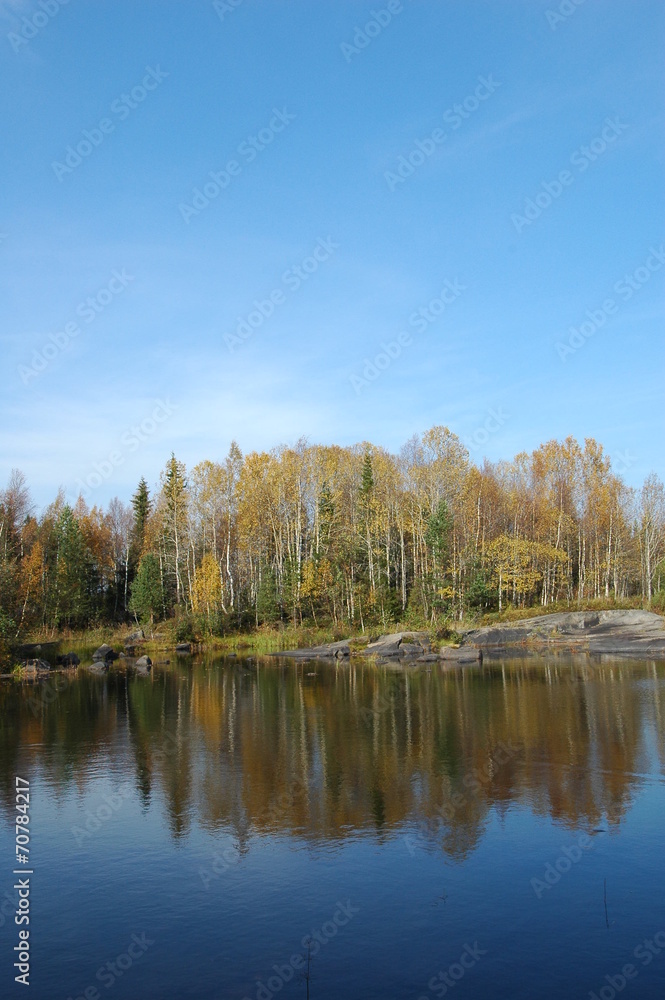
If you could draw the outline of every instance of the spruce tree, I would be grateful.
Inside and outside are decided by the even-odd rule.
[[[360,493],[364,504],[368,507],[371,494],[374,486],[374,482],[371,453],[367,452],[364,457],[361,480]]]
[[[141,624],[153,625],[155,615],[159,612],[162,605],[162,598],[161,577],[158,557],[152,553],[147,553],[141,560],[136,577],[131,587],[131,596],[129,608],[138,618]]]
[[[133,538],[132,539],[136,562],[138,562],[143,551],[147,523],[151,512],[152,504],[149,494],[148,486],[144,477],[141,477],[139,484],[131,502],[134,513]]]
[[[165,503],[164,524],[164,540],[166,553],[170,568],[175,580],[175,604],[182,603],[185,593],[181,572],[181,563],[186,547],[187,501],[187,485],[185,465],[178,461],[173,452],[162,475],[162,493]]]

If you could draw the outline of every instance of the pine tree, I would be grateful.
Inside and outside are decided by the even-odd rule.
[[[361,483],[359,491],[360,509],[362,518],[363,534],[363,540],[367,555],[367,563],[369,590],[373,594],[375,587],[374,558],[372,535],[372,502],[374,487],[374,479],[371,454],[367,451],[364,457],[361,476]]]
[[[427,544],[431,547],[438,565],[443,568],[448,556],[453,522],[446,500],[441,500],[429,518],[425,538]]]
[[[438,503],[434,511],[429,517],[425,534],[425,541],[432,551],[433,559],[431,565],[430,579],[433,591],[432,598],[432,607],[436,610],[446,610],[450,605],[453,595],[452,587],[446,587],[445,576],[449,559],[450,545],[453,526],[453,521],[447,502],[442,499]]]
[[[90,608],[89,591],[90,562],[83,537],[78,523],[71,508],[67,504],[63,509],[56,527],[57,545],[56,581],[57,604],[56,621],[58,625],[66,624],[70,626],[81,627],[87,623]]]
[[[273,623],[280,619],[280,605],[277,590],[277,583],[274,570],[271,565],[263,565],[261,572],[261,576],[256,595],[256,624]]]
[[[371,454],[366,451],[363,462],[360,493],[364,505],[369,505],[369,501],[374,487],[374,480]]]
[[[316,557],[319,557],[321,548],[326,552],[331,542],[331,536],[332,526],[335,514],[335,506],[330,487],[326,479],[321,487],[318,503],[319,530]]]
[[[184,463],[178,462],[173,452],[162,476],[162,495],[165,503],[164,524],[164,540],[167,557],[171,564],[171,570],[175,579],[175,596],[176,604],[183,603],[185,592],[181,572],[181,562],[186,550],[187,496],[187,483]]]
[[[162,605],[162,593],[160,568],[157,556],[152,553],[148,553],[141,559],[136,577],[131,587],[131,595],[129,608],[138,618],[141,623],[152,625],[155,617]]]
[[[152,503],[150,499],[148,486],[144,477],[141,477],[139,484],[131,502],[134,514],[133,536],[132,541],[135,558],[136,563],[140,558],[143,551],[146,527],[152,508]]]

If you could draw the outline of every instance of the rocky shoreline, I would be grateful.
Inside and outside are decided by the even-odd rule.
[[[366,640],[355,638],[313,647],[274,652],[271,656],[287,657],[298,660],[321,659],[345,660],[352,656],[375,657],[381,660],[406,661],[417,663],[435,662],[442,660],[460,663],[478,663],[482,661],[482,650],[475,647],[443,647],[438,651],[433,651],[429,634],[425,632],[400,632],[382,636],[373,642],[369,642],[362,648],[352,648],[357,644]]]
[[[488,652],[512,649],[541,650],[545,648],[574,653],[579,652],[602,655],[630,656],[638,658],[665,658],[665,619],[654,613],[637,610],[613,610],[596,612],[571,612],[539,616],[515,622],[480,628],[465,632],[462,643]]]
[[[140,675],[147,676],[151,671],[153,664],[151,657],[141,652],[141,646],[146,639],[143,630],[137,630],[124,639],[122,651],[118,651],[105,642],[91,654],[91,662],[82,662],[76,652],[72,651],[62,654],[56,654],[58,642],[31,643],[21,646],[23,657],[20,664],[23,677],[29,680],[53,673],[73,671],[81,667],[95,674],[104,674],[115,661]],[[180,644],[175,647],[177,653],[191,653],[191,643]],[[1,678],[11,678],[13,674],[1,674]],[[162,664],[169,664],[169,660],[157,661]]]
[[[629,657],[637,659],[665,659],[665,619],[654,613],[638,610],[611,610],[595,612],[570,612],[545,615],[468,630],[462,633],[459,645],[434,648],[429,633],[420,631],[405,631],[384,635],[370,642],[366,636],[358,636],[314,647],[284,650],[267,654],[302,661],[314,659],[348,661],[351,656],[373,658],[380,662],[418,664],[438,662],[453,665],[480,665],[484,659],[503,655],[534,656],[548,652]],[[153,661],[140,650],[146,638],[140,629],[125,637],[123,649],[119,652],[105,643],[92,654],[92,663],[82,664],[75,651],[55,656],[56,643],[32,644],[23,647],[22,667],[25,678],[38,677],[54,671],[76,670],[79,665],[94,673],[105,673],[114,661],[144,676],[151,672]],[[177,643],[174,650],[177,657],[189,657],[195,650],[192,643]],[[154,665],[167,665],[170,659],[156,661]]]
[[[665,659],[665,619],[654,613],[636,610],[613,610],[596,612],[571,612],[551,614],[469,630],[463,633],[459,646],[444,646],[434,652],[427,632],[402,632],[385,635],[361,648],[354,648],[362,639],[348,639],[316,647],[288,650],[270,654],[299,660],[314,659],[347,659],[350,655],[420,663],[441,661],[462,664],[478,664],[487,656],[509,653],[538,655],[546,651],[600,655],[628,656],[640,659]]]

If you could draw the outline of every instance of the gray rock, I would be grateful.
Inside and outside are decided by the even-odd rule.
[[[146,655],[143,655],[136,660],[135,665],[137,668],[142,667],[150,669],[152,665],[152,661],[150,657]]]
[[[442,647],[438,654],[438,658],[444,661],[458,663],[481,663],[483,657],[482,650],[478,648],[460,646],[462,647]]]
[[[52,667],[50,663],[42,659],[30,659],[23,662],[22,666],[27,672],[34,673],[39,673],[51,671]]]
[[[76,653],[72,652],[69,652],[57,658],[56,662],[63,667],[75,667],[79,665],[81,661]]]
[[[107,672],[109,668],[109,661],[103,660],[105,661],[96,661],[89,665],[87,669],[92,673],[97,674],[103,674]]]
[[[137,629],[123,639],[125,645],[130,645],[134,643],[144,641],[145,639],[145,634],[143,629]]]
[[[348,644],[348,639],[335,642],[315,647],[281,651],[269,655],[282,656],[298,659],[340,659],[350,656],[350,648]]]
[[[415,640],[415,644],[420,646],[420,653],[429,648],[429,634],[422,632],[401,632],[382,636],[377,640],[370,643],[363,652],[363,655],[373,655],[385,657],[400,656],[400,648],[405,640]],[[407,648],[413,644],[408,642],[404,644]]]
[[[364,650],[359,651],[359,655],[367,655],[385,658],[396,657],[406,658],[417,657],[430,651],[431,647],[428,634],[417,632],[402,632],[383,636],[369,643]],[[351,656],[350,642],[359,640],[345,639],[319,646],[281,651],[269,655],[282,656],[297,659],[345,659]],[[367,642],[366,637],[362,637],[363,641]]]
[[[92,655],[93,661],[110,661],[118,658],[118,654],[107,644],[102,644]]]
[[[424,647],[418,643],[406,643],[402,642],[399,647],[398,654],[401,657],[418,657],[424,654]]]
[[[626,655],[641,658],[665,658],[665,620],[657,614],[639,610],[609,610],[598,612],[573,612],[545,615],[506,624],[499,624],[469,631],[463,634],[462,646],[501,650],[519,646],[532,649],[540,647],[566,652],[585,652],[597,654]]]
[[[175,645],[175,652],[183,654],[191,653],[192,649],[191,647],[191,643],[187,642],[182,642]]]

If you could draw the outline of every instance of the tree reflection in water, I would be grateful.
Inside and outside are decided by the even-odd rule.
[[[479,843],[491,809],[500,815],[516,803],[577,829],[620,824],[639,789],[647,766],[646,731],[654,732],[660,767],[664,764],[662,666],[624,661],[593,665],[588,661],[559,658],[548,661],[506,661],[471,670],[402,670],[354,661],[350,665],[298,664],[273,660],[237,661],[207,660],[186,668],[156,669],[150,679],[113,671],[101,678],[81,672],[54,694],[40,698],[40,688],[5,684],[0,690],[0,776],[4,808],[13,809],[14,774],[39,771],[51,785],[84,787],[101,761],[124,777],[130,773],[146,810],[163,799],[173,837],[186,835],[194,819],[208,830],[231,829],[241,850],[249,849],[252,835],[291,834],[314,842],[343,840],[362,832],[380,839],[409,831],[411,845],[439,846],[450,856],[461,860]]]

